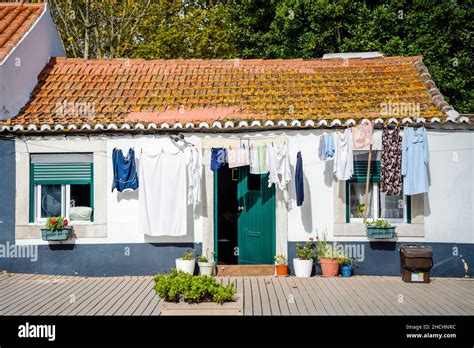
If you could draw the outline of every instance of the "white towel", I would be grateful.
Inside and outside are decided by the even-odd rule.
[[[243,166],[250,165],[250,153],[248,148],[229,148],[227,151],[228,167],[231,168],[241,167]]]
[[[140,156],[139,169],[139,231],[143,234],[154,236],[179,236],[186,235],[187,229],[187,216],[186,212],[187,206],[187,192],[186,177],[187,173],[185,153],[181,150],[176,153],[160,153],[153,155],[149,155],[144,153]]]

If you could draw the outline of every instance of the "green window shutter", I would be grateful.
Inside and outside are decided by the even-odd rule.
[[[78,163],[56,164],[51,164],[31,164],[33,185],[60,184],[90,184],[92,181],[92,163]]]
[[[354,161],[354,173],[350,181],[355,182],[366,182],[367,178],[368,161]],[[380,182],[380,161],[371,161],[370,176],[370,182]]]

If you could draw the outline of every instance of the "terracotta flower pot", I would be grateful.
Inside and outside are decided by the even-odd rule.
[[[334,277],[338,275],[339,267],[339,262],[337,259],[321,258],[320,261],[322,273],[323,278],[324,277]]]
[[[288,274],[288,266],[286,265],[276,265],[276,270],[277,276],[287,276]]]

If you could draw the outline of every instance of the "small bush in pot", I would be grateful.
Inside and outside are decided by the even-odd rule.
[[[62,217],[49,217],[44,228],[41,228],[41,234],[43,240],[52,241],[63,241],[69,239],[71,234],[72,228],[67,226],[69,223],[67,219]]]
[[[198,264],[201,276],[202,275],[207,275],[212,276],[214,271],[214,263],[211,256],[211,261],[209,261],[208,257],[203,255],[198,258]]]
[[[221,303],[234,301],[236,292],[232,284],[225,286],[219,283],[212,277],[204,275],[202,276],[193,276],[188,273],[172,269],[169,275],[158,275],[154,277],[155,284],[154,289],[159,297],[168,302],[182,302],[193,303],[212,302]]]
[[[354,260],[350,257],[345,255],[341,255],[339,258],[340,270],[341,276],[344,277],[350,277],[352,274],[353,270]]]
[[[304,244],[297,243],[296,248],[296,255],[297,257],[293,259],[293,264],[296,277],[310,277],[312,272],[313,264],[313,253],[314,253],[312,241],[310,240]]]
[[[192,251],[185,251],[182,257],[175,260],[176,264],[176,269],[183,272],[191,274],[191,275],[194,274],[195,265],[194,250],[190,250]]]
[[[288,269],[287,260],[285,256],[281,254],[279,254],[274,257],[276,265],[276,270],[277,276],[287,276],[288,274]]]
[[[321,267],[322,276],[327,277],[332,277],[337,276],[339,269],[339,260],[342,255],[338,248],[333,244],[326,240],[326,234],[324,234],[323,239],[318,239],[316,247],[316,251],[317,257],[320,263]]]

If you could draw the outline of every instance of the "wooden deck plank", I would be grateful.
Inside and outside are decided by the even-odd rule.
[[[106,290],[116,283],[120,282],[120,278],[108,277],[104,278],[95,278],[93,282],[83,295],[76,299],[76,301],[72,305],[68,307],[63,309],[63,315],[82,315],[87,312],[87,308],[88,308],[101,299],[107,293]]]
[[[103,284],[102,279],[92,278],[72,277],[66,280],[71,286],[63,289],[50,301],[46,305],[42,306],[36,310],[37,315],[51,315],[59,308],[65,308],[65,306],[72,306],[76,301],[76,296],[80,294],[93,285],[97,286]],[[71,300],[73,301],[71,304]]]
[[[156,293],[151,297],[151,300],[147,303],[145,308],[142,313],[142,315],[146,316],[150,316],[158,305],[159,305],[159,302],[163,302],[162,301]]]
[[[14,297],[18,296],[18,297],[24,293],[28,293],[31,289],[31,284],[37,284],[39,285],[43,283],[47,283],[48,279],[52,280],[53,279],[58,279],[61,277],[46,275],[44,276],[35,274],[31,277],[27,277],[19,279],[5,281],[9,283],[3,290],[3,296],[10,299],[10,300],[14,300]]]
[[[410,293],[404,291],[403,285],[401,279],[390,279],[387,277],[385,277],[380,280],[384,284],[384,288],[394,291],[397,301],[400,305],[400,308],[404,308],[405,312],[409,312],[411,316],[412,315],[423,315],[425,312],[421,306],[412,297]]]
[[[305,278],[264,276],[260,277],[225,276],[215,278],[223,285],[233,284],[238,293],[242,294],[244,299],[244,314],[249,315],[381,315],[472,315],[474,311],[474,280],[434,278],[430,284],[415,284],[405,283],[398,277],[372,276],[355,276],[348,278],[325,278],[319,277]],[[132,315],[159,315],[163,303],[154,291],[152,277],[145,276],[105,277],[86,277],[27,274],[11,274],[7,277],[3,275],[0,303],[0,315]],[[70,303],[70,294],[75,295],[75,301]],[[399,295],[403,295],[403,301],[399,302]]]
[[[271,283],[272,282],[263,277],[257,277],[257,280],[260,293],[260,297],[262,306],[262,314],[265,315],[271,315],[272,313],[271,311],[269,297],[267,289],[267,282]]]
[[[102,301],[103,305],[99,308],[95,308],[95,315],[107,315],[112,308],[116,309],[118,304],[119,306],[126,296],[127,292],[133,289],[137,281],[136,277],[132,277],[128,276],[126,281],[124,285],[120,288],[118,292],[115,292],[113,296],[108,296]]]
[[[256,277],[250,277],[250,282],[252,290],[252,301],[253,307],[252,305],[253,310],[253,314],[254,316],[258,315],[262,315],[262,304],[260,295],[260,291],[258,285]]]
[[[309,293],[301,280],[303,278],[292,277],[294,278],[288,279],[293,281],[294,285],[297,286],[299,294],[303,297],[302,298],[306,308],[309,315],[317,315],[318,311],[314,305],[314,304]]]
[[[253,315],[252,291],[252,289],[249,277],[244,277],[243,279],[244,293],[244,315]]]
[[[382,303],[382,310],[384,314],[391,315],[402,315],[403,313],[399,306],[398,299],[396,293],[392,291],[394,289],[384,288],[380,285],[382,281],[378,281],[372,282],[368,282],[369,288],[379,299]]]
[[[424,309],[420,310],[426,315],[442,315],[444,311],[443,309],[438,307],[431,299],[425,297],[424,295],[419,296],[424,293],[423,287],[429,284],[416,284],[404,283],[401,279],[393,278],[387,278],[386,281],[390,282],[397,285],[400,292],[404,297],[404,301],[406,296],[414,303],[419,307]]]
[[[149,292],[146,293],[143,299],[137,307],[132,313],[131,315],[136,316],[142,315],[142,314],[145,310],[154,297],[158,297],[153,287],[154,286],[154,282],[150,279],[150,288]]]
[[[43,299],[38,296],[50,296],[55,293],[58,287],[58,284],[62,284],[66,283],[65,277],[52,278],[54,277],[48,277],[46,278],[39,278],[40,282],[36,284],[35,282],[28,284],[28,287],[24,289],[19,297],[15,296],[14,299],[7,299],[8,302],[4,308],[2,308],[2,314],[14,313],[26,307],[32,306]]]
[[[379,296],[378,291],[374,288],[374,284],[368,284],[364,279],[357,276],[353,276],[344,280],[350,281],[354,288],[358,289],[357,293],[363,300],[363,302],[367,305],[362,308],[363,314],[374,315],[388,315],[392,314],[392,309],[387,305],[386,301]]]
[[[56,307],[55,309],[48,313],[48,315],[62,315],[78,306],[81,303],[85,302],[91,294],[93,289],[95,289],[97,285],[101,285],[105,283],[104,279],[96,278],[88,278],[83,281],[83,286],[75,291],[73,300],[66,302],[61,305]]]
[[[97,310],[101,308],[106,302],[107,298],[117,293],[125,282],[127,277],[110,277],[108,282],[106,286],[100,286],[100,284],[97,285],[97,289],[93,290],[94,293],[88,301],[82,305],[75,308],[71,311],[70,315],[90,315],[95,314]]]
[[[269,283],[266,283],[267,291],[268,294],[271,313],[271,315],[281,315],[280,307],[275,289],[274,281],[274,277],[267,277],[264,279],[267,279]]]
[[[325,306],[326,301],[322,299],[321,292],[322,291],[316,291],[316,288],[314,288],[310,285],[311,279],[309,278],[299,278],[299,280],[306,290],[306,291],[310,298],[313,303],[314,307],[317,311],[317,315],[328,315],[328,309],[326,304]]]
[[[80,277],[71,277],[65,279],[64,286],[56,292],[56,294],[45,303],[39,304],[36,307],[32,308],[34,315],[49,315],[49,313],[61,305],[65,303],[69,303],[70,299],[71,299],[70,294],[83,287],[86,280],[86,278]]]
[[[329,288],[327,282],[326,283],[327,278],[319,277],[315,277],[315,280],[320,287],[321,290],[328,301],[331,305],[332,306],[332,310],[331,314],[344,315],[348,314],[344,311],[344,310],[341,305],[337,300],[337,298],[332,295],[332,289]]]
[[[289,287],[286,280],[287,279],[283,280],[280,278],[275,278],[275,281],[280,287],[285,300],[288,306],[290,316],[291,315],[298,315],[300,314],[295,300],[295,295],[292,290],[291,291]]]
[[[153,278],[147,277],[145,275],[144,280],[142,286],[139,291],[140,291],[139,295],[135,297],[133,301],[130,305],[123,313],[123,315],[131,315],[136,311],[147,296],[151,291],[156,297],[156,294],[154,288],[154,284],[155,284],[152,279]]]
[[[289,308],[287,296],[286,297],[278,281],[278,276],[277,278],[273,278],[273,286],[279,306],[280,314],[286,316],[290,315],[291,313]]]
[[[136,277],[136,283],[128,291],[125,297],[125,301],[121,303],[119,302],[114,305],[105,315],[122,315],[138,296],[140,296],[141,292],[146,285],[146,280],[142,277]]]

